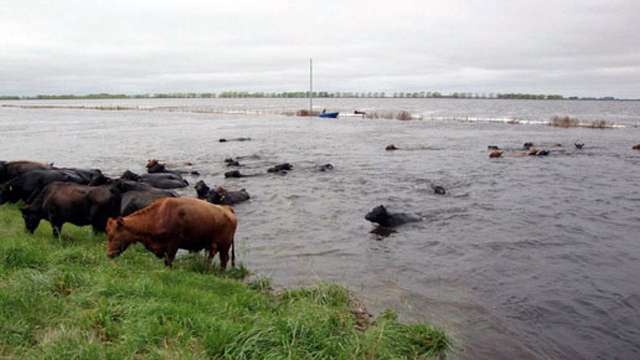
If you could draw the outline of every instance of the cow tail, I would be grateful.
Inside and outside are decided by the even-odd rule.
[[[232,252],[231,257],[231,264],[235,269],[235,238],[232,238],[231,249]]]

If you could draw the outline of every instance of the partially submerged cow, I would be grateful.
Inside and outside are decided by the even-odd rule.
[[[250,199],[249,193],[244,189],[234,191],[230,191],[218,185],[213,191],[209,187],[203,180],[199,180],[195,187],[198,198],[217,205],[232,205],[246,201]]]
[[[162,189],[169,189],[180,188],[188,186],[187,180],[183,179],[181,175],[173,173],[155,173],[145,174],[141,176],[130,171],[127,170],[122,174],[121,179],[133,181],[138,182],[143,182],[148,184],[154,187]]]
[[[158,199],[170,197],[178,197],[178,194],[170,190],[159,189],[145,183],[119,179],[113,181],[113,186],[121,192],[121,197],[120,216],[126,216],[131,214],[146,207]]]
[[[165,173],[184,174],[199,175],[198,171],[193,170],[181,169],[173,169],[171,170],[167,168],[172,164],[168,164],[160,163],[157,159],[149,160],[146,166],[148,173]],[[185,162],[186,166],[191,166],[191,163]]]
[[[373,209],[365,215],[365,219],[371,222],[378,223],[380,226],[390,228],[404,224],[404,223],[421,221],[421,219],[412,215],[403,213],[390,213],[383,205],[379,205]]]
[[[50,221],[53,232],[53,236],[59,237],[63,224],[68,222],[78,226],[92,225],[94,233],[105,231],[107,219],[118,215],[120,210],[120,193],[114,188],[108,185],[96,186],[91,186],[62,182],[53,182],[45,187],[32,203],[27,205],[20,209],[25,223],[26,230],[33,233],[42,219]]]
[[[225,270],[229,257],[229,248],[231,248],[231,265],[235,268],[235,258],[234,237],[237,226],[237,219],[231,207],[211,204],[203,200],[188,198],[164,198],[156,201],[148,207],[125,217],[109,218],[107,225],[108,240],[107,245],[107,256],[114,259],[127,249],[130,244],[137,242],[142,243],[146,249],[152,252],[159,258],[163,258],[167,267],[171,265],[179,248],[191,251],[198,251],[205,249],[208,253],[209,259],[213,259],[218,251],[220,255],[221,268]]]

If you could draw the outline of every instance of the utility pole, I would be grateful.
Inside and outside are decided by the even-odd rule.
[[[312,62],[312,58],[310,58],[310,85],[309,98],[310,102],[309,109],[309,116],[312,116],[313,112],[313,94],[312,96],[313,90],[313,73]]]

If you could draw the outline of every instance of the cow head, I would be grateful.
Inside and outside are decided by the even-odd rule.
[[[114,258],[118,256],[127,249],[129,245],[133,242],[133,238],[128,230],[126,229],[123,218],[120,216],[115,219],[110,217],[107,222],[106,231],[108,236],[107,243],[107,256],[110,258]]]
[[[386,224],[388,221],[390,216],[387,210],[383,205],[379,205],[373,209],[368,213],[365,215],[365,219],[371,222],[373,222],[383,225],[381,224]]]
[[[139,182],[143,180],[142,179],[139,175],[134,173],[129,170],[127,170],[121,175],[121,179],[135,181],[135,182]]]
[[[26,230],[33,234],[35,230],[38,226],[40,222],[41,218],[40,214],[34,211],[28,206],[20,209],[25,222],[25,226]]]
[[[4,204],[8,202],[17,202],[17,199],[16,192],[13,185],[13,180],[11,180],[3,184],[0,184],[0,205]]]
[[[196,183],[195,188],[196,192],[199,199],[204,199],[209,195],[210,191],[210,189],[203,180],[200,180]]]

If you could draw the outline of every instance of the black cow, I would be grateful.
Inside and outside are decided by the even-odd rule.
[[[203,180],[200,180],[196,183],[195,188],[196,192],[199,199],[205,199],[207,198],[209,194],[211,189],[206,184]]]
[[[64,182],[53,182],[45,187],[45,188],[32,203],[20,208],[27,231],[33,233],[42,219],[48,220],[51,224],[54,236],[59,237],[63,224],[68,222],[80,226],[91,225],[95,233],[105,231],[108,217],[118,217],[120,210],[120,194],[115,187],[106,185],[98,186],[90,186]]]
[[[392,214],[388,212],[386,208],[382,205],[380,205],[371,210],[370,212],[365,215],[365,219],[371,222],[378,223],[380,226],[389,228],[401,225],[408,222],[416,222],[422,220],[412,215],[401,213]]]
[[[232,139],[220,138],[219,141],[220,142],[239,141],[249,141],[252,139],[250,138],[246,137],[241,137],[239,138],[230,138]]]
[[[223,161],[225,161],[227,167],[236,166],[241,166],[241,165],[239,161],[232,158],[227,158]]]
[[[443,186],[437,185],[435,185],[431,184],[432,188],[435,194],[440,195],[446,195],[446,190]]]
[[[3,183],[20,176],[31,171],[35,170],[50,169],[54,167],[51,165],[33,161],[23,160],[18,161],[0,161],[0,183]]]
[[[175,192],[156,188],[144,183],[119,179],[115,179],[112,185],[114,187],[121,193],[120,215],[125,216],[144,208],[159,199],[169,197],[179,197]]]
[[[224,175],[225,178],[237,178],[250,177],[259,176],[259,174],[244,174],[242,173],[238,170],[233,170],[231,171],[225,172]]]
[[[250,199],[250,196],[247,191],[243,189],[236,191],[229,191],[219,185],[216,189],[212,191],[203,180],[199,180],[195,187],[199,199],[202,199],[214,204],[221,205],[232,205],[243,202]]]
[[[5,183],[0,190],[0,205],[9,202],[15,203],[21,200],[28,203],[35,199],[42,190],[49,184],[56,181],[65,182],[70,182],[80,184],[87,184],[91,181],[89,173],[83,170],[73,169],[44,169],[40,170],[34,170],[26,173]]]
[[[293,168],[293,166],[291,164],[287,163],[283,163],[270,168],[266,171],[269,173],[282,173],[286,174],[286,171],[294,169]]]
[[[182,175],[181,174],[199,175],[199,172],[194,170],[178,169],[174,169],[172,170],[168,169],[166,164],[161,163],[157,160],[153,159],[154,160],[149,160],[146,166],[148,173],[170,173]]]
[[[321,172],[326,172],[334,169],[334,167],[333,165],[328,163],[329,164],[319,165],[316,168],[316,169]]]
[[[188,186],[188,182],[184,179],[179,174],[169,173],[159,173],[145,174],[141,176],[128,170],[123,173],[121,179],[147,183],[148,184],[154,187],[162,189],[167,189],[180,188]]]

